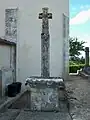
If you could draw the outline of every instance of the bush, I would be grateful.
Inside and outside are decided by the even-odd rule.
[[[72,65],[78,65],[73,61],[69,61],[69,65],[71,66]]]
[[[77,73],[77,70],[79,70],[85,66],[84,64],[80,64],[78,65],[70,65],[69,68],[69,73]]]

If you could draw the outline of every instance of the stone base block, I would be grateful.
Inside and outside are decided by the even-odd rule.
[[[31,88],[31,110],[35,110],[46,111],[58,110],[59,109],[59,105],[58,102],[59,104],[58,99],[58,93],[57,89],[49,88],[45,88],[41,89]]]
[[[64,83],[62,79],[50,79],[34,78],[29,78],[26,80],[26,84],[28,84],[30,89],[30,109],[33,111],[60,111],[60,100],[64,100],[65,88],[65,87]]]

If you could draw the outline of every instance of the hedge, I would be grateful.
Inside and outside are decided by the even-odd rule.
[[[80,64],[78,65],[70,65],[69,68],[69,73],[77,73],[77,70],[79,70],[85,66],[84,64]]]

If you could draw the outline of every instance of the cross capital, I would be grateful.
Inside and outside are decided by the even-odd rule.
[[[41,13],[39,13],[39,19],[45,18],[52,19],[52,13],[48,13],[48,9],[50,8],[45,7],[43,8],[42,9],[43,12]]]

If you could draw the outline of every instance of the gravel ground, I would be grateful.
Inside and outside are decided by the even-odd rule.
[[[72,115],[72,120],[90,120],[90,81],[79,76],[70,76],[69,81],[66,81],[66,83],[67,91],[70,104],[69,110],[71,117]]]
[[[28,111],[24,112],[26,111],[21,111],[21,112],[17,118],[15,119],[18,120],[71,120],[71,119],[68,113],[64,113],[56,112],[58,113],[50,112],[28,112],[30,111],[26,112]]]

